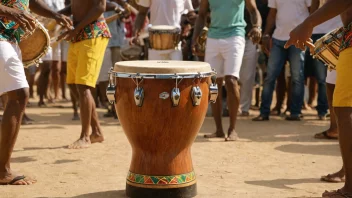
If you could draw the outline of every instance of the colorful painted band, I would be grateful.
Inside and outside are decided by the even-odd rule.
[[[162,185],[178,185],[190,183],[196,180],[196,176],[193,170],[192,172],[184,174],[168,176],[155,176],[143,175],[130,172],[128,173],[127,180],[128,182],[136,184],[149,185],[157,185],[155,186]]]

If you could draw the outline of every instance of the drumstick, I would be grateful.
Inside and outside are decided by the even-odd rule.
[[[115,14],[109,17],[105,18],[106,23],[110,23],[120,18],[121,16],[120,15],[122,14],[118,13],[116,14]]]

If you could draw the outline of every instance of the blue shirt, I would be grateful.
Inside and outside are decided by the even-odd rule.
[[[241,36],[245,37],[245,31],[246,23],[244,19],[245,0],[209,0],[209,5],[211,13],[211,22],[208,33],[208,37],[216,39],[227,38],[235,36]]]
[[[125,36],[126,33],[125,28],[125,24],[118,19],[109,23],[108,24],[109,29],[112,36],[109,41],[108,46],[109,47],[120,47],[124,46],[127,42]],[[117,13],[113,11],[109,11],[104,13],[104,17],[106,18],[115,14]]]

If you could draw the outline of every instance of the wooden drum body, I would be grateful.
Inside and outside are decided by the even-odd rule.
[[[339,54],[339,49],[341,45],[341,41],[343,36],[343,28],[338,28],[333,31],[328,33],[314,43],[315,47],[313,56],[314,58],[318,58],[320,60],[327,66],[329,70],[335,70],[338,62]]]
[[[191,146],[198,133],[206,115],[209,100],[215,102],[217,94],[217,88],[214,76],[215,74],[207,63],[174,61],[167,62],[147,61],[127,61],[116,63],[115,68],[111,73],[113,77],[107,92],[110,102],[114,102],[120,122],[132,147],[132,160],[127,178],[126,193],[128,197],[163,197],[174,198],[183,197],[183,198],[196,196],[196,179],[192,164],[191,151]]]
[[[176,49],[180,41],[180,35],[181,31],[180,28],[175,27],[171,26],[153,26],[148,29],[149,33],[150,47],[155,50],[163,50]]]
[[[24,67],[28,67],[34,64],[39,64],[39,60],[48,52],[50,45],[50,38],[48,33],[44,27],[43,25],[38,22],[37,21],[37,26],[34,32],[19,43],[19,46],[21,50],[22,56],[22,60]]]

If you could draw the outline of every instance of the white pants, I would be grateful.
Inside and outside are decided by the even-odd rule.
[[[21,52],[19,46],[5,41],[0,41],[0,82],[1,80],[0,87],[0,95],[7,92],[23,88],[27,88],[29,87],[28,83],[26,79],[24,67],[22,61],[22,57]]]
[[[148,52],[148,59],[151,60],[183,60],[183,57],[181,47],[181,42],[177,48],[178,49],[172,50],[159,50],[149,49]]]
[[[333,84],[335,85],[336,83],[336,70],[329,71],[329,69],[327,72],[326,83]]]
[[[241,85],[240,92],[240,104],[242,112],[247,112],[249,111],[252,100],[253,87],[255,83],[256,70],[258,55],[257,49],[256,47],[250,39],[246,39],[245,49],[241,67],[240,72],[240,81]]]
[[[245,48],[245,38],[241,36],[233,36],[233,37],[222,39],[215,39],[209,38],[207,39],[205,57],[205,62],[209,63],[213,69],[215,69],[218,77],[223,77],[228,75],[238,77],[239,79],[239,75]]]
[[[116,62],[122,61],[120,53],[120,47],[108,47],[105,52],[103,61],[99,76],[97,82],[97,83],[101,82],[105,82],[109,80],[109,75],[108,73],[111,68],[112,67],[114,66]]]

